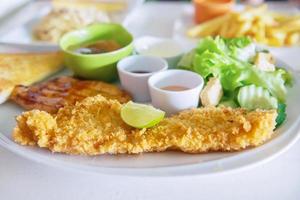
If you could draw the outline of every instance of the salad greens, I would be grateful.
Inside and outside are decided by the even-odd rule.
[[[286,113],[286,104],[281,104],[280,102],[278,105],[277,111],[278,115],[276,119],[276,128],[280,126],[285,120],[287,116]]]
[[[265,89],[263,87],[259,87],[254,85],[248,85],[240,88],[237,98],[240,105],[240,106],[251,110],[254,109],[258,108],[265,109],[277,109],[278,105],[278,102],[276,98],[271,96],[269,92]]]
[[[291,84],[291,75],[284,69],[278,68],[274,71],[264,71],[254,65],[253,61],[257,53],[259,52],[256,48],[254,43],[247,37],[243,37],[230,39],[226,39],[221,37],[211,38],[213,37],[207,37],[200,40],[196,48],[183,56],[177,67],[193,71],[199,74],[207,81],[208,81],[210,77],[216,77],[220,79],[224,93],[224,95],[220,104],[244,107],[248,109],[254,109],[258,108],[265,109],[275,109],[281,107],[277,104],[284,105],[286,98],[287,90],[286,85]],[[264,52],[264,50],[259,51]]]

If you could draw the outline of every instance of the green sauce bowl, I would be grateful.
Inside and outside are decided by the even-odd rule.
[[[125,28],[118,24],[106,23],[99,24],[94,24],[81,29],[70,32],[64,35],[61,39],[59,43],[60,47],[64,53],[65,65],[73,71],[76,76],[86,79],[101,80],[108,82],[114,81],[118,78],[116,66],[117,62],[122,59],[132,54],[133,48],[133,37]],[[113,51],[105,53],[93,54],[83,54],[77,53],[69,49],[71,47],[78,46],[82,46],[93,43],[100,40],[114,40],[122,46],[120,49]]]

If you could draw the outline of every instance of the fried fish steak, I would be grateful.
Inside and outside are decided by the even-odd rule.
[[[67,106],[59,110],[55,116],[43,111],[36,110],[28,111],[17,117],[17,125],[13,132],[13,139],[18,143],[22,145],[36,145],[40,147],[46,148],[54,152],[60,152],[70,154],[95,155],[108,153],[109,154],[135,154],[145,152],[159,152],[169,150],[179,150],[188,153],[200,153],[212,151],[235,151],[242,150],[248,147],[254,147],[262,144],[272,137],[275,126],[275,121],[277,114],[275,110],[262,111],[264,110],[248,111],[241,109],[235,109],[224,107],[210,107],[188,110],[163,120],[157,125],[151,128],[145,129],[139,129],[133,128],[124,123],[120,116],[120,110],[122,106],[117,100],[109,100],[99,95],[94,97],[89,97],[71,106]]]
[[[46,52],[44,53],[29,53],[7,54],[0,54],[0,104],[6,101],[9,97],[12,91],[15,86],[20,84],[25,85],[29,85],[38,81],[39,81],[63,68],[63,54],[59,52]]]
[[[76,102],[82,100],[87,97],[94,96],[100,94],[106,98],[111,99],[115,99],[122,103],[128,102],[132,98],[124,91],[119,89],[117,86],[99,81],[95,81],[81,80],[67,76],[62,76],[57,78],[35,85],[27,87],[20,85],[15,87],[11,95],[11,99],[26,109],[30,110],[33,109],[37,109],[46,111],[50,113],[55,113],[61,108],[67,105],[75,105]]]

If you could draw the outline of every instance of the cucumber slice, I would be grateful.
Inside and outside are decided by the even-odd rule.
[[[260,87],[253,85],[249,85],[240,88],[237,98],[238,102],[239,103],[241,107],[251,110],[259,108],[260,109],[277,109],[278,105],[278,102],[276,98],[270,95],[270,94],[267,90],[262,87]]]
[[[236,108],[239,106],[233,101],[235,100],[224,100],[226,101],[221,101],[219,104],[219,106],[231,107],[232,108]]]

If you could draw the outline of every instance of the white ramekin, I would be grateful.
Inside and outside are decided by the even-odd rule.
[[[164,59],[157,57],[149,56],[136,55],[127,57],[118,62],[117,66],[118,72],[122,87],[132,95],[134,101],[139,102],[150,102],[150,96],[148,86],[148,80],[150,76],[157,72],[159,72],[168,69],[168,64]],[[137,70],[144,71],[148,71],[151,73],[132,73],[132,71],[139,71]]]
[[[199,75],[193,72],[184,70],[168,70],[166,71],[160,72],[153,75],[149,78],[148,83],[149,88],[153,106],[160,109],[165,111],[169,115],[174,114],[178,112],[183,110],[197,107],[199,103],[199,96],[204,84],[203,78]],[[186,87],[190,89],[179,91],[172,91],[160,89],[167,86],[173,86],[173,85]]]
[[[168,63],[169,68],[176,68],[179,61],[185,52],[185,50],[181,44],[177,41],[172,39],[164,38],[149,36],[144,36],[139,38],[134,41],[134,47],[137,54],[143,55],[147,55],[160,57],[166,60]],[[161,51],[166,52],[173,52],[172,54],[167,56],[165,55],[160,55],[159,52],[150,52],[149,49],[150,51],[153,47],[158,46],[155,48],[161,48]]]

